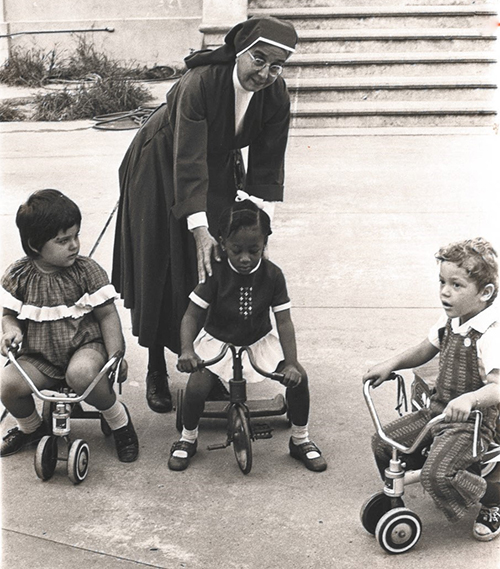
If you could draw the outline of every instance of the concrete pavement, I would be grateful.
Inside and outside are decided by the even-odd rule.
[[[320,475],[308,471],[286,454],[289,434],[282,418],[269,421],[275,429],[273,439],[255,442],[253,472],[244,477],[238,469],[231,449],[208,452],[205,445],[225,440],[224,423],[204,420],[200,428],[200,449],[187,471],[175,474],[166,468],[170,446],[177,437],[174,414],[156,415],[146,407],[144,382],[147,355],[131,335],[129,314],[119,305],[128,347],[129,377],[122,396],[132,414],[141,444],[140,460],[130,465],[118,463],[111,440],[103,438],[97,422],[73,421],[72,435],[86,439],[91,449],[90,474],[83,484],[73,487],[60,464],[53,479],[43,484],[34,474],[32,450],[1,460],[3,565],[6,569],[87,567],[106,568],[152,567],[200,569],[230,568],[245,569],[356,569],[362,566],[390,569],[403,563],[410,569],[444,566],[463,569],[479,564],[484,569],[494,569],[500,561],[500,540],[481,544],[470,536],[475,511],[457,525],[449,525],[418,485],[407,488],[405,504],[419,514],[425,527],[419,544],[402,558],[387,556],[359,522],[360,506],[369,495],[381,489],[370,452],[371,422],[362,398],[360,375],[370,365],[423,338],[439,313],[436,266],[432,257],[439,246],[452,240],[482,235],[500,247],[498,173],[499,139],[490,132],[448,131],[435,135],[414,133],[362,136],[355,133],[294,131],[291,136],[287,157],[286,202],[278,207],[270,247],[271,258],[284,269],[291,296],[301,362],[309,372],[312,394],[311,433],[329,461],[329,469]],[[18,206],[33,190],[53,186],[70,195],[83,209],[82,254],[90,250],[118,198],[117,168],[135,131],[113,132],[93,130],[90,123],[2,123],[1,267],[23,255],[13,219]],[[395,386],[385,386],[376,394],[384,421],[395,417]],[[94,256],[110,271],[113,223]],[[168,356],[174,391],[185,384],[187,377],[175,371],[175,358]],[[276,387],[265,385],[260,392],[264,395]]]

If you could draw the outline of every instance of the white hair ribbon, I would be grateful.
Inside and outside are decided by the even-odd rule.
[[[236,196],[235,201],[240,202],[246,200],[250,200],[267,214],[272,222],[274,214],[275,208],[275,202],[270,202],[266,201],[261,198],[254,196],[250,195],[242,190],[238,190]]]

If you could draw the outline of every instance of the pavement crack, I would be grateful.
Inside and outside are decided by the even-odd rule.
[[[16,530],[6,528],[2,528],[2,532],[10,533],[56,545],[62,547],[64,547],[80,551],[90,553],[107,558],[114,559],[131,563],[139,567],[148,567],[158,569],[165,569],[165,565],[158,565],[136,560],[126,557],[107,553],[93,549],[77,546],[48,538]]]

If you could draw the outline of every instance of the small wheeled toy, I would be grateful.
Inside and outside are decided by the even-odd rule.
[[[392,457],[389,465],[385,472],[384,490],[376,493],[366,500],[361,509],[360,516],[363,527],[371,534],[375,536],[380,546],[387,552],[391,554],[399,554],[407,552],[415,546],[421,537],[422,529],[422,522],[417,514],[405,507],[403,500],[405,486],[419,482],[421,470],[406,470],[401,458],[401,454],[411,454],[417,450],[431,428],[445,419],[444,412],[430,420],[420,433],[411,446],[407,447],[389,437],[384,430],[376,410],[370,391],[372,387],[372,381],[366,381],[363,387],[364,396],[378,435],[392,447]],[[473,456],[478,456],[479,434],[482,417],[481,411],[474,410],[475,419],[473,445]],[[494,461],[499,458],[500,451],[496,446],[488,450],[483,459],[483,469],[490,460]],[[400,393],[405,382],[401,376],[392,373],[392,379],[397,379]]]
[[[112,432],[99,410],[84,410],[80,404],[91,392],[100,381],[106,378],[111,390],[115,379],[120,384],[127,378],[119,378],[120,366],[123,359],[123,353],[117,353],[112,356],[82,394],[78,395],[63,382],[58,392],[44,393],[38,389],[29,376],[17,361],[14,350],[8,350],[8,359],[13,364],[30,387],[36,397],[43,401],[42,416],[47,425],[51,425],[51,434],[43,437],[38,443],[34,461],[35,471],[38,477],[44,481],[48,480],[53,476],[58,461],[67,462],[67,475],[74,484],[78,484],[84,481],[88,474],[90,454],[89,446],[85,440],[81,439],[70,440],[70,419],[99,419],[104,436],[109,436]]]
[[[237,347],[229,343],[224,345],[218,355],[199,364],[200,369],[215,364],[225,356],[228,350],[232,351],[234,376],[229,381],[229,391],[220,383],[218,390],[206,403],[202,417],[206,418],[227,419],[227,438],[225,442],[208,446],[208,450],[224,449],[232,444],[237,462],[240,469],[244,474],[248,474],[252,467],[252,440],[272,438],[272,429],[267,423],[253,423],[250,418],[276,416],[288,414],[288,408],[283,394],[279,393],[272,399],[263,399],[247,400],[246,388],[247,384],[243,373],[242,356],[246,351],[251,365],[258,373],[273,380],[281,382],[284,376],[280,373],[264,371],[255,362],[249,346]],[[182,416],[184,391],[180,389],[177,393],[176,418],[176,428],[182,433]]]

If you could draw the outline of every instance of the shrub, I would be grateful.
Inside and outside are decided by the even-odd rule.
[[[0,102],[0,122],[9,122],[22,121],[26,119],[25,113],[18,108],[16,103],[14,103],[11,101]]]
[[[98,115],[114,112],[133,110],[152,99],[150,92],[142,86],[121,78],[99,78],[94,82],[82,84],[75,89],[64,88],[63,90],[45,94],[38,94],[35,98],[33,120],[43,121],[88,119]]]

